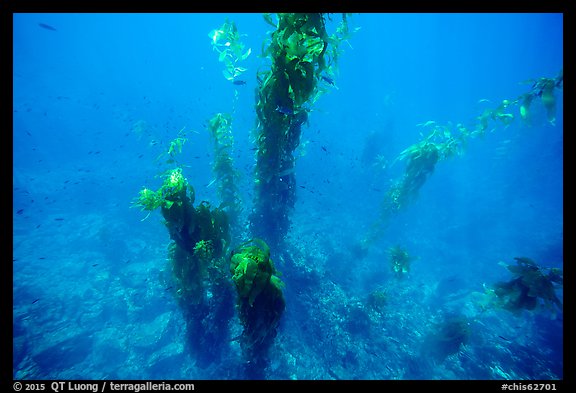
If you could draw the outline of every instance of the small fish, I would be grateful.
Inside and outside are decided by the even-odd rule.
[[[37,259],[44,260],[47,258],[45,257],[40,257]]]
[[[21,209],[17,211],[17,214],[21,215],[24,211],[24,209]]]
[[[507,338],[500,335],[498,337],[505,341],[510,342],[511,342],[511,340]]]
[[[243,80],[234,80],[232,83],[235,85],[246,85],[247,82]]]
[[[295,113],[291,109],[284,106],[278,105],[277,106],[275,110],[285,115],[292,115]]]
[[[164,289],[167,291],[173,288],[173,286],[168,286],[168,287]]]
[[[62,221],[65,219],[63,218],[56,218],[53,220],[58,221]]]
[[[47,30],[53,31],[57,31],[57,29],[52,26],[49,25],[44,23],[38,23],[38,26]]]
[[[327,148],[325,146],[321,146],[321,147],[324,152],[328,152]]]
[[[334,80],[326,76],[321,76],[321,79],[328,83],[329,84],[333,86],[335,86],[334,81]]]
[[[92,267],[95,267],[99,265],[98,263],[94,264],[93,263]]]
[[[31,304],[34,304],[40,300],[40,298],[38,298],[34,300]]]

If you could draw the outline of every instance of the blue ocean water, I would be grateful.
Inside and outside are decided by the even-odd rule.
[[[563,89],[555,89],[556,119],[551,123],[540,101],[533,104],[529,126],[517,116],[508,127],[495,121],[484,135],[469,139],[461,154],[440,161],[409,205],[393,217],[369,245],[358,251],[378,220],[389,188],[404,175],[406,160],[396,160],[403,150],[423,139],[434,124],[473,127],[484,110],[528,93],[538,78],[555,78],[563,67],[563,16],[559,14],[355,14],[349,17],[350,29],[360,28],[342,45],[332,83],[323,82],[324,93],[313,103],[296,152],[297,195],[285,248],[271,255],[284,282],[286,306],[265,373],[267,379],[454,380],[563,380],[563,311],[542,305],[514,313],[487,303],[492,285],[515,278],[508,268],[519,257],[533,260],[545,271],[563,266]],[[236,336],[243,330],[237,317],[227,321],[230,334],[221,337],[226,349],[220,358],[206,363],[186,345],[185,316],[174,295],[167,252],[171,240],[159,212],[145,213],[131,205],[143,187],[157,189],[163,181],[157,176],[171,167],[162,155],[181,131],[187,138],[177,159],[198,200],[219,204],[212,169],[214,153],[206,122],[217,112],[233,113],[234,159],[245,213],[253,207],[254,185],[257,74],[271,66],[261,49],[274,28],[259,14],[13,14],[13,378],[18,379],[243,379],[241,349]],[[242,63],[244,84],[231,84],[208,35],[228,19],[235,22],[250,56]],[[399,275],[391,269],[390,248],[398,246],[407,251],[411,260],[409,272]],[[334,32],[341,17],[334,13],[327,22],[328,32]]]

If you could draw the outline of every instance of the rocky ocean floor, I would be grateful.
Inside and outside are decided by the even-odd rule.
[[[384,262],[381,270],[365,269],[348,251],[343,251],[337,235],[332,239],[312,235],[306,225],[294,225],[289,250],[273,258],[284,282],[287,307],[270,358],[267,379],[456,380],[530,379],[547,380],[562,379],[562,318],[530,312],[516,317],[506,311],[481,308],[482,284],[448,276],[444,279],[417,273],[402,279],[393,277]],[[230,322],[229,349],[218,362],[198,367],[195,355],[187,350],[183,315],[175,300],[168,272],[167,252],[168,236],[157,216],[142,222],[119,219],[111,212],[80,215],[46,215],[42,221],[31,223],[31,218],[15,217],[13,243],[13,379],[99,380],[138,379],[242,379],[242,359],[237,337],[242,330],[236,318]]]

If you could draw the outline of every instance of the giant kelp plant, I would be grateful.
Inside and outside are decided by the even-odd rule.
[[[282,290],[284,284],[276,275],[276,271],[272,262],[268,245],[262,240],[256,238],[242,244],[229,255],[229,267],[237,293],[237,310],[243,330],[239,339],[245,366],[243,370],[247,379],[264,379],[268,360],[268,352],[276,335],[279,322],[285,306]],[[239,93],[235,89],[234,104],[232,114],[217,113],[209,122],[209,129],[214,146],[215,154],[213,168],[223,209],[227,211],[235,238],[239,238],[242,234],[239,218],[242,208],[242,203],[237,186],[238,174],[233,165],[232,153],[233,145],[232,123],[235,106]],[[235,24],[227,19],[222,27],[210,33],[214,49],[220,53],[219,60],[225,64],[224,76],[238,86],[246,82],[236,79],[247,69],[237,66],[239,62],[246,59],[251,51],[245,51]]]
[[[346,14],[336,33],[329,35],[326,30],[325,15],[318,13],[279,13],[275,23],[270,15],[265,15],[266,21],[277,29],[272,34],[270,42],[263,54],[272,60],[271,68],[258,76],[259,85],[257,95],[256,111],[258,119],[255,141],[257,148],[255,178],[255,196],[253,210],[250,216],[250,225],[253,236],[265,239],[274,249],[281,243],[288,230],[290,223],[290,211],[294,206],[296,193],[295,160],[293,153],[300,143],[301,127],[308,119],[310,107],[322,92],[318,85],[321,80],[332,81],[333,71],[332,66],[338,55],[338,43],[349,35]]]
[[[225,256],[230,240],[227,214],[221,208],[212,208],[209,203],[204,201],[194,208],[195,192],[183,174],[181,168],[176,168],[165,173],[162,187],[156,191],[146,188],[142,189],[135,204],[144,210],[151,212],[160,208],[172,242],[169,247],[169,258],[175,284],[175,295],[183,312],[187,327],[187,343],[197,356],[197,364],[203,366],[218,360],[222,354],[228,333],[228,324],[233,315],[233,293],[229,283]]]
[[[213,171],[218,189],[218,196],[229,217],[232,234],[236,237],[240,236],[240,228],[239,217],[242,210],[242,203],[237,184],[239,176],[234,166],[232,155],[234,144],[234,139],[232,131],[232,124],[236,105],[239,95],[238,90],[235,90],[232,108],[232,113],[217,113],[208,121],[208,128],[213,145],[214,151]],[[224,65],[223,76],[237,87],[247,82],[237,79],[248,69],[239,65],[251,55],[251,48],[247,49],[241,39],[243,35],[239,33],[236,23],[227,18],[222,26],[213,30],[209,34],[213,50],[219,54],[218,60]]]
[[[404,209],[418,197],[419,191],[433,172],[438,162],[463,153],[469,140],[481,136],[495,128],[494,122],[507,127],[519,116],[525,124],[531,124],[533,104],[538,98],[544,107],[549,122],[554,126],[556,117],[556,103],[555,90],[563,88],[563,73],[561,70],[555,78],[541,78],[529,81],[532,85],[530,90],[513,100],[504,100],[495,108],[487,108],[476,118],[477,122],[467,129],[462,123],[455,124],[441,125],[432,120],[418,126],[430,130],[422,140],[410,146],[401,152],[394,162],[401,161],[406,161],[404,173],[401,178],[394,181],[387,192],[382,204],[382,213],[380,219],[374,223],[371,231],[363,242],[364,247],[368,246],[372,241],[380,236],[388,224],[390,217]]]
[[[268,246],[263,240],[255,238],[241,245],[230,254],[230,269],[237,291],[237,307],[243,329],[240,342],[245,362],[245,369],[246,377],[250,379],[263,379],[265,369],[268,363],[268,352],[277,333],[278,326],[285,307],[285,303],[282,291],[284,284],[279,278],[270,255],[270,250]]]

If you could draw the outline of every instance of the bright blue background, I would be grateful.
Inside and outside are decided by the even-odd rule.
[[[272,379],[441,379],[562,378],[562,315],[549,315],[544,311],[514,315],[504,311],[477,312],[471,294],[512,275],[497,262],[514,263],[513,257],[526,256],[546,267],[563,267],[563,91],[555,90],[558,102],[556,126],[549,124],[541,106],[534,104],[534,124],[529,128],[517,119],[508,129],[500,126],[484,137],[471,140],[463,156],[440,162],[420,192],[418,200],[399,215],[363,260],[350,251],[370,231],[390,183],[402,175],[404,162],[391,163],[403,149],[422,139],[418,124],[433,120],[440,124],[461,123],[472,128],[482,111],[530,90],[530,79],[556,76],[563,66],[563,16],[559,14],[354,14],[350,26],[362,28],[342,48],[334,87],[313,105],[308,125],[303,130],[302,143],[309,141],[296,164],[298,195],[290,238],[295,266],[276,261],[286,283],[287,308],[268,376]],[[216,112],[232,112],[235,89],[238,93],[234,117],[235,163],[242,175],[240,185],[247,211],[251,207],[254,154],[250,136],[256,126],[255,105],[256,71],[266,70],[270,63],[259,55],[271,28],[259,14],[15,14],[13,31],[14,365],[14,378],[37,379],[163,378],[238,379],[239,350],[234,342],[225,364],[199,370],[183,348],[182,316],[172,296],[165,290],[167,233],[157,212],[141,222],[146,214],[129,206],[143,186],[157,188],[162,181],[154,176],[167,168],[154,160],[183,127],[188,134],[180,162],[198,200],[217,201],[211,170],[212,147],[205,124]],[[429,365],[417,352],[434,323],[457,310],[472,321],[471,343],[456,357]],[[252,54],[245,62],[245,86],[234,86],[222,76],[222,66],[207,34],[222,25],[226,16],[235,22]],[[392,294],[387,316],[361,331],[346,331],[347,304],[362,301],[375,288],[387,288]],[[410,276],[399,282],[390,272],[386,250],[399,243],[414,256]],[[402,353],[395,356],[383,350],[378,359],[357,348],[379,346]],[[372,165],[378,153],[389,162],[384,170]],[[146,123],[144,136],[133,130],[138,120]],[[381,341],[391,337],[401,344],[387,348]],[[334,14],[328,32],[333,32],[341,17]],[[323,343],[333,333],[338,345]],[[43,29],[38,23],[52,25],[57,31]],[[303,269],[307,271],[310,282],[301,279]]]

